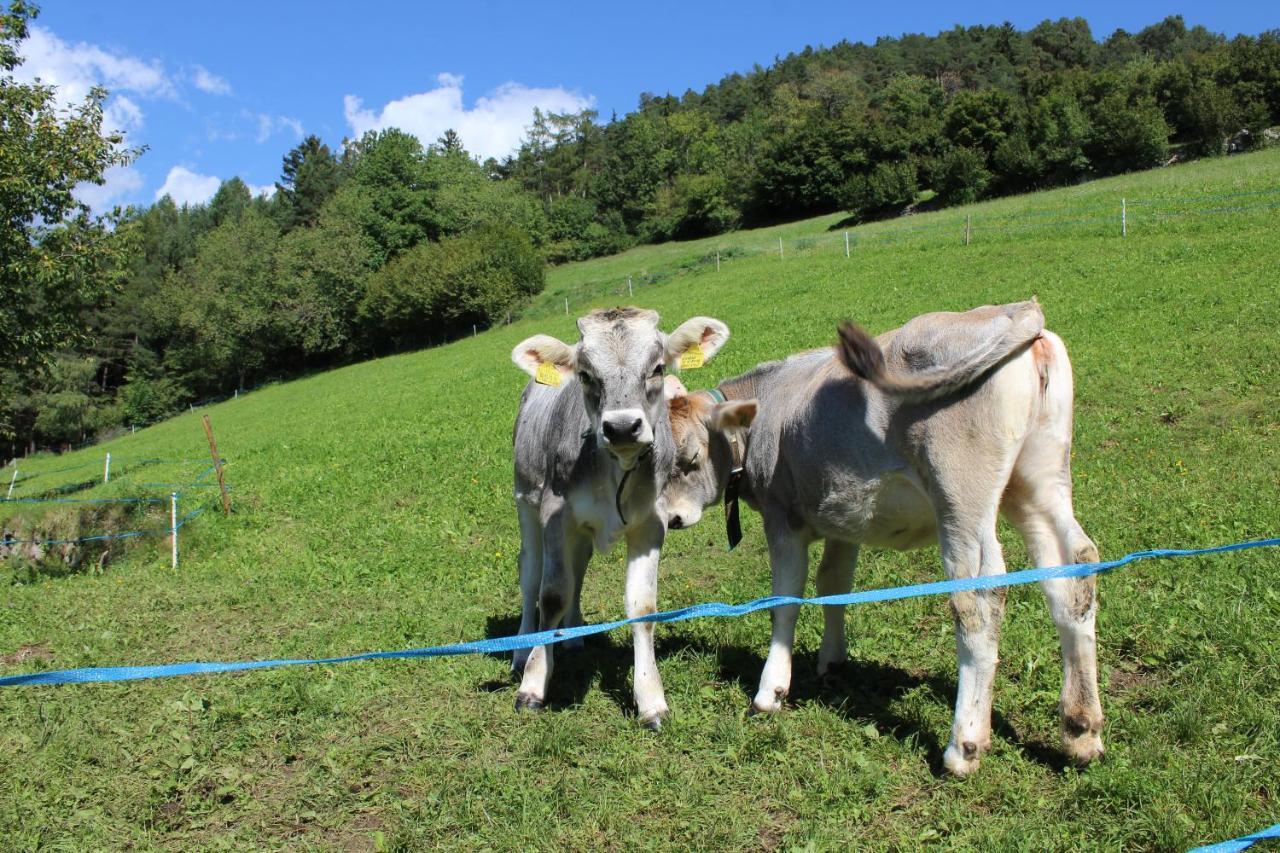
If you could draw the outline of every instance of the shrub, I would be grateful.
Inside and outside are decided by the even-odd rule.
[[[490,325],[502,319],[507,311],[524,304],[544,287],[544,261],[524,232],[510,225],[493,224],[459,236],[420,244],[373,275],[359,311],[370,347],[389,340],[400,345],[418,345],[454,336],[473,325]]]
[[[869,173],[855,175],[846,182],[841,193],[842,206],[856,217],[864,219],[896,210],[910,204],[918,190],[915,164],[908,161],[896,163],[880,163]]]
[[[943,159],[936,189],[942,203],[948,205],[973,203],[983,196],[991,180],[992,176],[986,165],[986,159],[981,152],[970,148],[954,148],[946,154]]]

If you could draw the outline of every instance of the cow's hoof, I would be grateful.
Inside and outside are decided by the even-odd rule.
[[[982,751],[973,742],[966,742],[959,746],[953,742],[948,745],[943,756],[943,765],[948,772],[957,778],[965,778],[976,772],[980,763]]]
[[[821,677],[836,676],[845,675],[849,666],[849,661],[847,656],[825,661],[819,660],[817,667],[817,674]]]
[[[760,714],[779,714],[783,709],[784,700],[787,695],[787,688],[777,687],[771,692],[761,691],[753,700],[749,714],[753,715]]]
[[[827,663],[819,663],[817,673],[823,687],[829,689],[843,687],[849,685],[850,667],[847,658]]]
[[[1063,714],[1061,722],[1061,740],[1064,754],[1074,764],[1082,767],[1103,758],[1105,752],[1101,738],[1101,733],[1103,722],[1101,713],[1082,710],[1072,713]]]
[[[638,718],[638,722],[641,727],[650,731],[657,732],[661,731],[664,721],[667,716],[666,710],[652,712],[642,715]]]
[[[539,711],[543,709],[545,705],[543,700],[524,694],[517,694],[515,701],[515,710],[518,711],[526,710],[531,711]]]
[[[1087,731],[1082,734],[1074,733],[1064,726],[1062,734],[1062,746],[1065,756],[1074,764],[1079,767],[1084,767],[1096,761],[1101,761],[1105,755],[1105,750],[1100,736],[1097,732]]]

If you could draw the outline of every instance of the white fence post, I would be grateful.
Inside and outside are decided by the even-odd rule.
[[[716,256],[716,269],[718,273],[720,270],[720,253],[717,249]]]
[[[178,563],[178,534],[177,511],[177,492],[172,492],[171,498],[171,567],[176,570]]]
[[[633,297],[632,277],[630,275],[627,277],[627,281],[628,291],[629,297]]]
[[[965,244],[966,246],[970,245],[971,235],[971,222],[970,215],[966,213],[965,232]]]
[[[11,499],[12,494],[18,473],[18,469],[16,465],[16,459],[12,477],[8,489],[6,500]]]
[[[565,307],[565,314],[568,315],[569,313],[569,303],[567,298],[566,297],[564,301]]]
[[[1122,197],[1122,237],[1127,237],[1127,216],[1126,199]]]
[[[779,251],[780,259],[785,259],[783,244],[783,240],[780,236],[778,241],[779,245]]]
[[[844,232],[845,254],[847,260],[850,256],[850,242],[848,230]]]
[[[105,458],[104,471],[104,483],[109,483],[110,469],[111,459],[111,455],[108,451]]]

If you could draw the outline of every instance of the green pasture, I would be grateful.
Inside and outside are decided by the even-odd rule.
[[[768,616],[659,627],[659,663],[674,716],[657,735],[632,722],[629,634],[618,631],[559,658],[549,711],[517,715],[507,659],[481,657],[307,668],[108,685],[0,689],[0,845],[6,849],[884,849],[1183,849],[1280,821],[1280,551],[1256,551],[1210,558],[1138,563],[1101,579],[1099,633],[1107,761],[1083,771],[1063,766],[1057,749],[1059,658],[1055,633],[1037,589],[1011,590],[998,675],[994,746],[976,777],[958,782],[939,772],[952,712],[956,654],[945,600],[924,599],[852,609],[847,617],[852,664],[839,685],[822,685],[813,672],[822,616],[802,613],[791,708],[773,719],[745,715],[767,649]],[[254,392],[93,448],[21,462],[23,476],[102,458],[200,459],[208,454],[198,417],[210,414],[234,489],[231,518],[209,510],[182,529],[182,564],[173,572],[163,537],[125,544],[74,569],[0,561],[0,674],[76,666],[336,655],[504,635],[517,628],[517,526],[511,498],[510,431],[524,377],[508,360],[511,346],[535,331],[573,338],[573,315],[622,300],[631,274],[637,303],[660,310],[666,330],[695,313],[721,317],[734,334],[718,360],[683,379],[700,388],[768,359],[831,342],[837,320],[851,316],[878,333],[923,312],[1038,297],[1072,354],[1077,384],[1075,471],[1077,515],[1106,558],[1143,548],[1212,545],[1280,533],[1280,208],[1280,149],[854,228],[847,260],[838,215],[696,242],[652,246],[555,270],[525,319],[437,349],[374,361]],[[770,589],[759,519],[745,511],[745,542],[727,554],[717,508],[695,529],[671,533],[664,553],[659,606],[756,599]],[[161,509],[98,520],[74,508],[7,505],[0,517],[10,529],[165,526]],[[855,586],[881,587],[941,577],[936,547],[910,553],[864,551]],[[595,557],[583,597],[590,622],[622,616],[622,548]],[[152,477],[144,466],[101,486],[72,472],[19,482],[15,497],[68,484],[76,497],[124,493]],[[1026,565],[1021,542],[1002,529],[1010,569]],[[213,497],[207,488],[183,497],[184,512]],[[1128,237],[1120,237],[1120,198],[1129,210]],[[172,478],[201,472],[198,464],[162,472]]]

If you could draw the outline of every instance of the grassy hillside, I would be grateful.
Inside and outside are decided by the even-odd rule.
[[[1057,749],[1058,642],[1038,590],[1011,590],[997,687],[995,747],[977,776],[963,783],[938,775],[954,697],[955,653],[946,601],[930,599],[852,609],[847,621],[854,664],[844,686],[822,688],[813,673],[821,614],[802,613],[792,709],[770,720],[744,716],[767,646],[767,616],[659,628],[659,663],[675,717],[657,736],[630,721],[630,637],[616,633],[558,661],[551,711],[516,715],[506,660],[486,657],[354,665],[129,684],[0,690],[0,831],[12,848],[344,848],[844,847],[1179,848],[1252,830],[1280,817],[1280,554],[1266,552],[1133,566],[1101,580],[1100,652],[1108,761],[1082,772],[1060,766]],[[721,317],[734,332],[720,359],[685,380],[700,387],[782,354],[831,341],[836,320],[850,315],[877,332],[925,311],[1038,297],[1071,351],[1077,375],[1076,512],[1106,557],[1145,547],[1214,544],[1280,531],[1279,214],[1268,195],[1190,202],[1187,198],[1280,188],[1280,150],[1196,164],[857,229],[850,260],[834,217],[695,243],[661,245],[555,270],[530,319],[436,350],[376,361],[256,392],[209,409],[236,491],[232,518],[207,513],[184,529],[183,565],[173,573],[161,539],[138,545],[102,571],[12,576],[0,608],[0,656],[37,642],[52,659],[0,664],[0,672],[105,664],[326,655],[433,644],[515,631],[517,527],[510,497],[510,430],[523,378],[507,360],[511,346],[536,330],[571,339],[574,316],[635,278],[635,302],[660,310],[668,329],[694,313]],[[744,545],[725,554],[718,509],[698,527],[668,537],[659,605],[749,599],[768,593],[768,567],[757,518],[747,513]],[[115,455],[199,458],[204,442],[197,415],[188,414],[108,445]],[[908,554],[865,552],[855,583],[867,588],[940,577],[936,547]],[[623,613],[621,551],[595,558],[583,598],[591,622]],[[27,465],[31,472],[101,458],[96,448]],[[1120,197],[1147,201],[1133,206],[1128,239],[1117,234]],[[1023,547],[1004,529],[1009,568],[1025,566]],[[1030,222],[1085,218],[1093,208],[1109,219],[1035,228]],[[973,244],[962,245],[964,216],[973,218]]]

